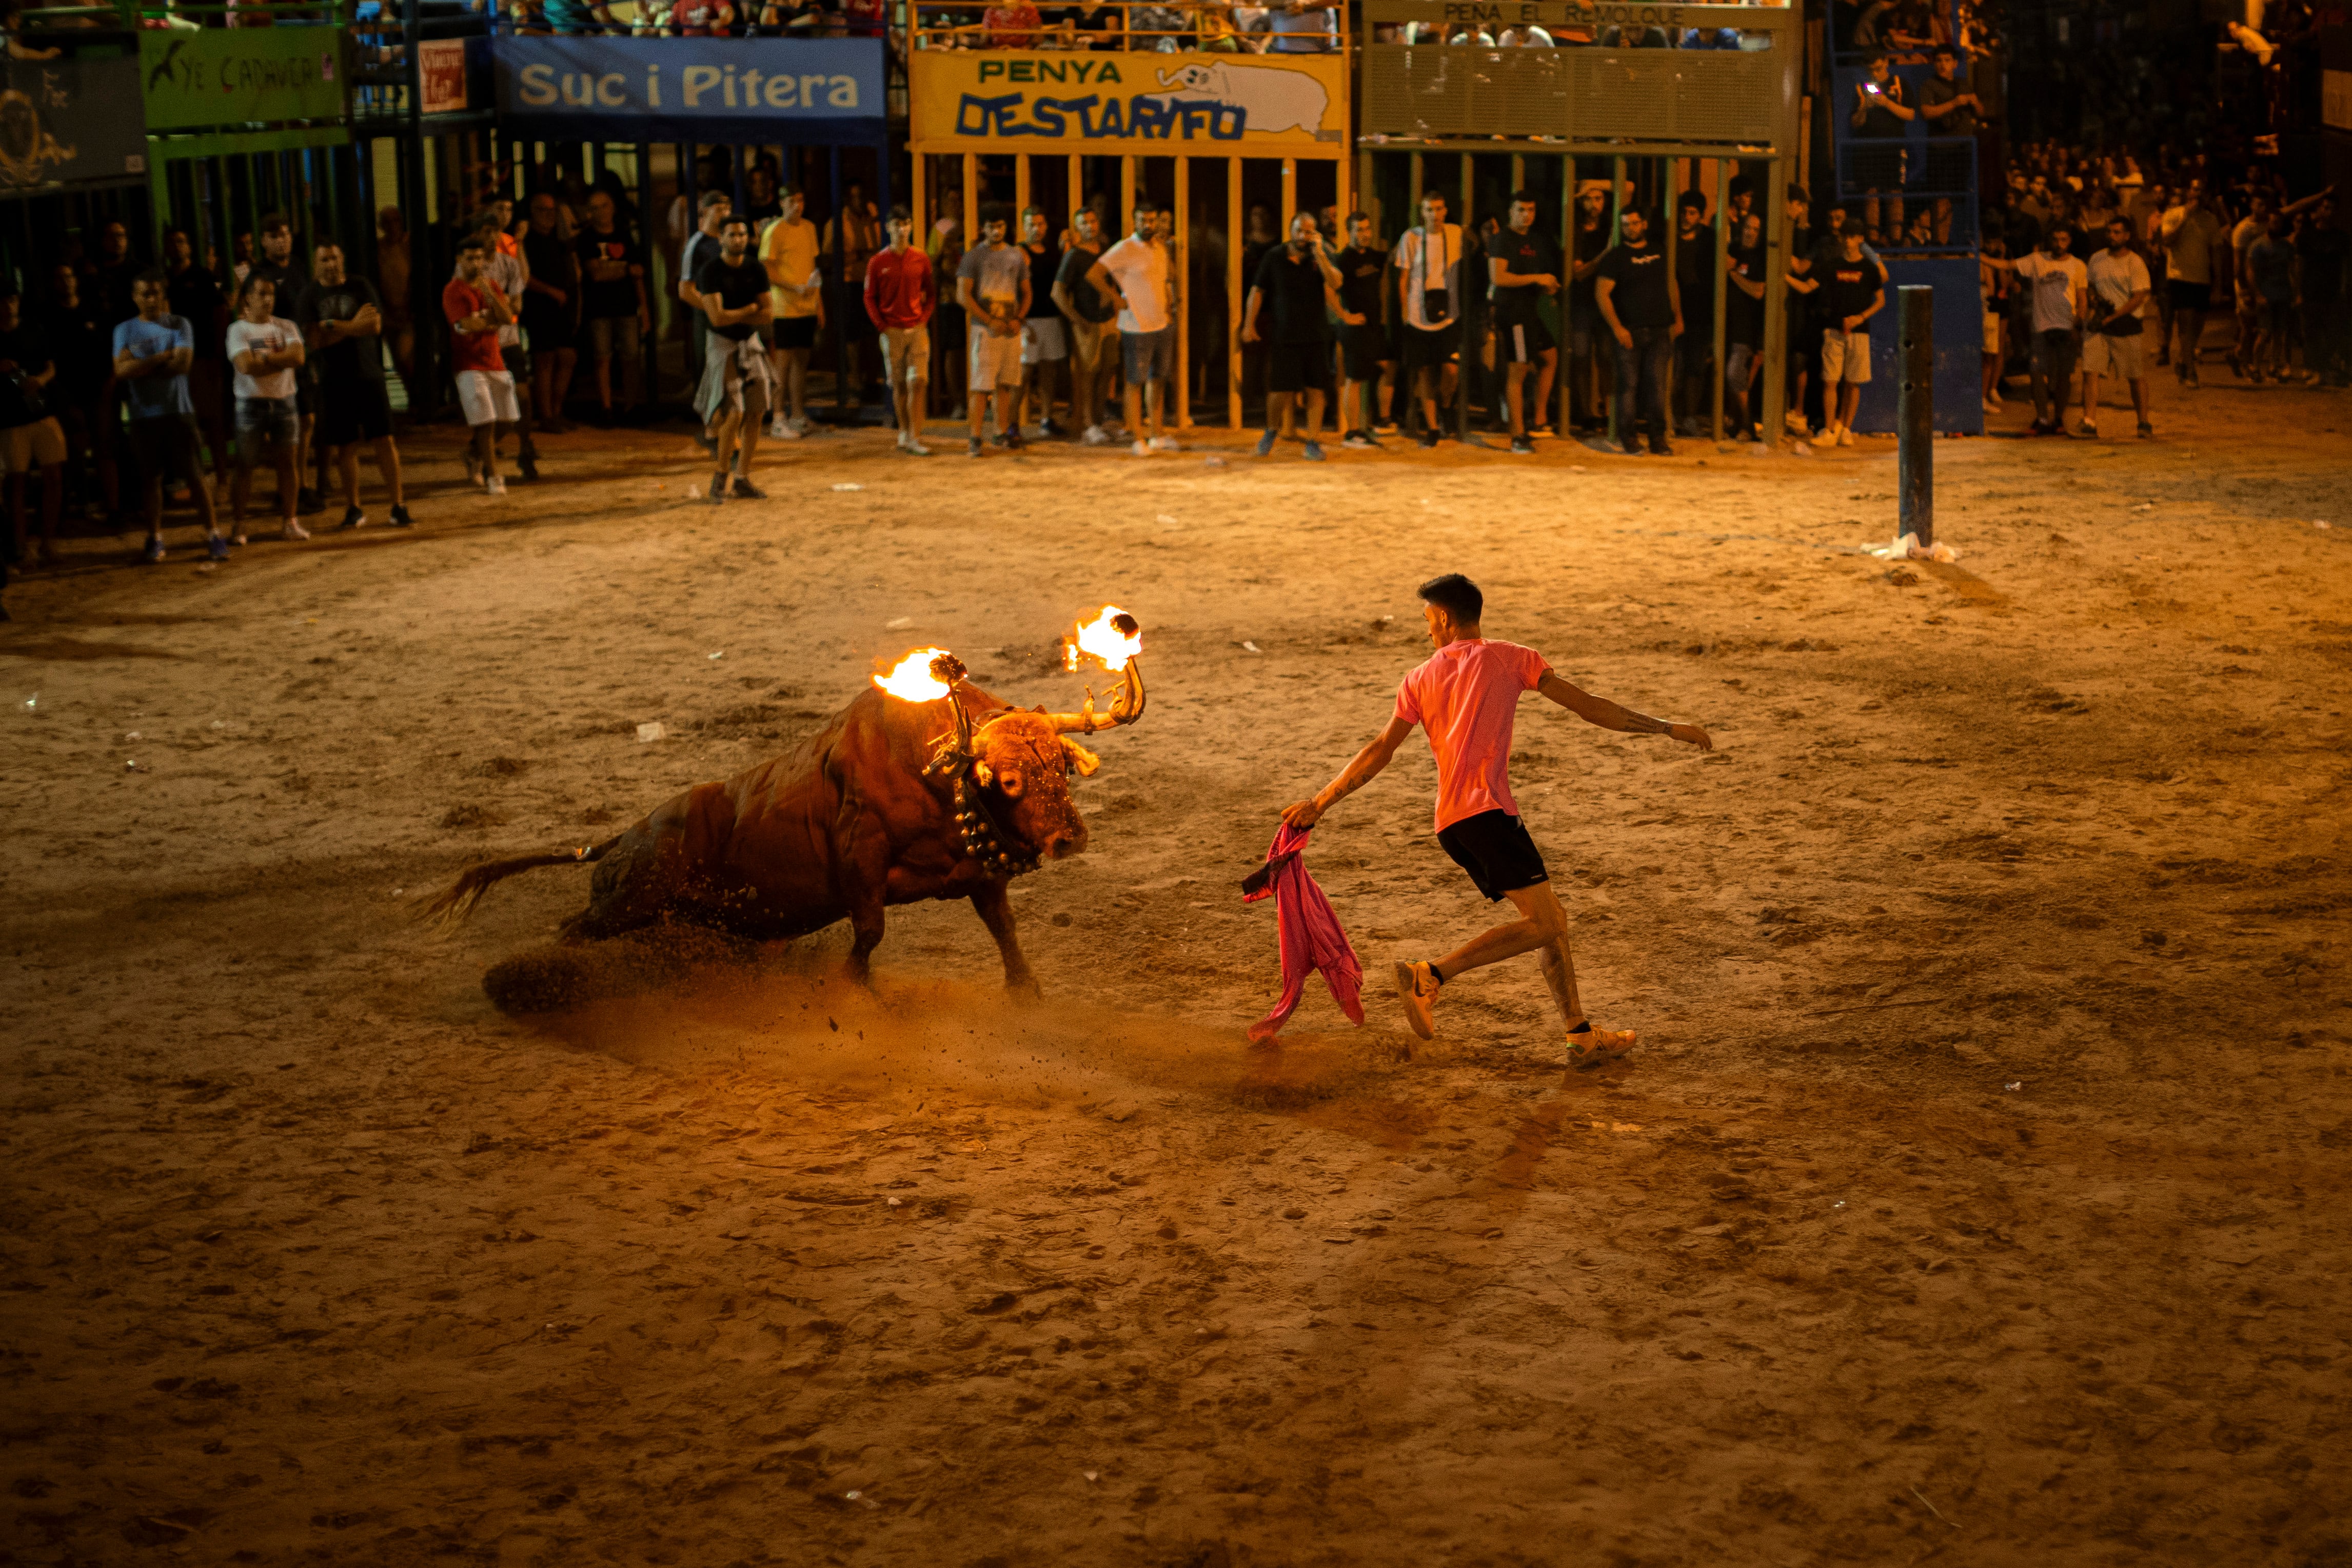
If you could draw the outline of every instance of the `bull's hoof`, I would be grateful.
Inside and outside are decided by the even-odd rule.
[[[1043,1002],[1042,988],[1033,974],[1016,977],[1007,977],[1006,988],[1008,995],[1014,1002],[1024,1005]]]
[[[547,948],[502,960],[486,972],[481,985],[487,997],[500,1011],[511,1015],[542,1014],[564,1010],[593,998],[590,967],[578,952],[562,948]]]

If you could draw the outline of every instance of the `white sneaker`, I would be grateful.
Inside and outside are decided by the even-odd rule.
[[[507,493],[504,480],[502,476],[493,475],[488,478],[486,488],[487,494],[496,497],[502,497]]]
[[[919,456],[927,456],[931,455],[929,449],[922,444],[919,441],[910,437],[901,442],[901,448],[909,455]]]
[[[791,415],[787,422],[800,435],[806,435],[813,433],[814,427],[812,420],[805,413]]]
[[[1097,424],[1088,426],[1084,433],[1082,439],[1084,445],[1097,446],[1111,444],[1112,438],[1108,433],[1102,425]]]
[[[1132,445],[1132,454],[1139,457],[1147,457],[1151,455],[1151,445],[1145,441],[1138,440]]]
[[[1850,447],[1855,444],[1853,435],[1850,429],[1842,426],[1836,431],[1835,444],[1842,447]]]
[[[1173,436],[1162,434],[1151,438],[1150,445],[1154,451],[1174,452],[1181,450],[1180,444]]]
[[[1997,413],[2001,412],[2001,404],[1988,396],[1982,400],[1982,405],[1985,412],[1990,413]]]
[[[778,420],[772,423],[769,433],[771,438],[782,440],[797,440],[802,438],[804,432],[787,421]]]
[[[1803,412],[1792,409],[1784,414],[1784,423],[1791,433],[1802,436],[1808,433]]]

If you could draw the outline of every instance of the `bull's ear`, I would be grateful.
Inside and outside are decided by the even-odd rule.
[[[1065,751],[1066,763],[1069,769],[1083,777],[1091,777],[1101,766],[1099,756],[1065,736],[1061,742]]]
[[[974,775],[979,784],[983,788],[990,787],[993,779],[993,771],[989,764],[983,759],[974,763]]]

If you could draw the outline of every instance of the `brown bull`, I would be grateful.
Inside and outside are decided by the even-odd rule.
[[[1034,990],[1037,984],[1019,947],[1007,887],[1012,876],[1084,851],[1088,832],[1068,793],[1067,775],[1093,773],[1099,761],[1068,736],[1135,721],[1145,706],[1140,674],[1129,659],[1124,686],[1108,713],[1055,714],[1010,708],[963,678],[962,666],[945,654],[932,667],[950,695],[929,702],[910,702],[869,686],[794,751],[721,781],[693,785],[603,844],[481,864],[467,871],[424,912],[448,924],[462,919],[495,883],[523,871],[551,864],[594,863],[589,904],[559,930],[567,944],[617,937],[665,922],[683,922],[756,942],[798,938],[846,918],[855,935],[845,973],[863,984],[884,931],[887,905],[968,897],[1000,946],[1009,988]]]

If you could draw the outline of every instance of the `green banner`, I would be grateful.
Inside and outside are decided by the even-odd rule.
[[[303,120],[333,120],[346,115],[348,93],[342,31],[333,27],[293,25],[267,27],[143,31],[139,35],[147,129],[151,131]]]

